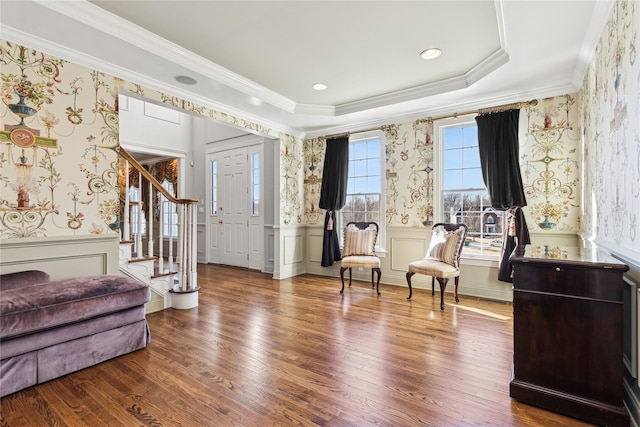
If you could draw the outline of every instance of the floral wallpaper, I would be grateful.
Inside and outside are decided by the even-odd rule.
[[[0,45],[0,63],[2,67],[2,127],[0,131],[0,238],[17,238],[72,234],[106,233],[116,226],[119,207],[117,187],[117,154],[115,150],[118,146],[116,93],[121,82],[117,79],[73,64],[3,40]]]
[[[530,231],[559,232],[578,232],[580,221],[580,133],[578,123],[579,113],[576,94],[540,100],[521,110],[520,160],[528,206],[525,210]],[[434,224],[433,202],[434,180],[436,173],[434,159],[434,121],[429,118],[414,121],[383,126],[385,144],[386,196],[385,215],[387,224],[395,226],[422,226]],[[325,145],[324,137],[304,141],[305,159],[305,219],[310,224],[322,224],[325,212],[317,212]]]
[[[433,157],[433,122],[427,119],[398,125],[390,125],[382,127],[385,137],[385,149],[386,203],[385,216],[387,224],[394,225],[408,225],[415,226],[433,224],[433,191],[434,185],[433,174],[434,170]]]
[[[320,194],[322,175],[324,163],[324,156],[326,149],[326,138],[316,138],[303,140],[304,163],[304,179],[303,183],[304,193],[304,219],[306,224],[323,224],[324,221],[325,211],[319,208]]]
[[[527,224],[530,231],[541,231],[552,230],[575,233],[580,232],[580,146],[581,142],[578,120],[577,98],[574,94],[540,100],[521,110],[521,114],[526,116],[526,134],[520,138],[520,164],[526,198],[528,204],[524,211],[527,217]]]
[[[252,122],[111,76],[4,40],[0,40],[1,90],[3,102],[0,108],[2,123],[0,130],[0,239],[117,232],[120,207],[118,185],[118,93],[129,93],[224,122],[279,141],[281,149],[280,210],[282,224],[302,223],[302,140]]]
[[[630,253],[636,260],[640,260],[639,228],[640,202],[640,64],[637,51],[640,44],[640,4],[636,1],[618,1],[614,6],[611,16],[596,49],[595,56],[587,71],[581,90],[581,121],[585,146],[584,162],[586,167],[585,182],[586,193],[582,227],[583,231],[603,242]]]
[[[296,138],[290,136],[282,138],[280,150],[280,174],[281,178],[279,195],[280,203],[280,216],[283,224],[286,225],[302,223],[302,168],[303,164],[301,147]]]

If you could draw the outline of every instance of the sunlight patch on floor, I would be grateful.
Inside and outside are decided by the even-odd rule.
[[[471,307],[460,304],[456,304],[451,306],[455,308],[469,311],[504,321],[511,320],[511,316],[506,316],[481,309],[475,307]]]

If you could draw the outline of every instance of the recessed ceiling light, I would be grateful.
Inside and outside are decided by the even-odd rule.
[[[434,59],[441,55],[441,50],[437,48],[428,48],[420,53],[420,57],[423,59],[427,60]]]
[[[194,85],[198,82],[193,78],[188,76],[182,75],[178,75],[174,76],[174,78],[177,82],[187,85]]]
[[[320,83],[316,83],[312,85],[312,88],[317,91],[322,91],[326,89],[327,89],[328,86],[326,84]]]

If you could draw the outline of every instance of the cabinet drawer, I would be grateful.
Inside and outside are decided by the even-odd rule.
[[[620,284],[620,272],[601,268],[581,268],[560,263],[535,264],[524,262],[514,264],[514,292],[521,291],[530,291],[594,299],[613,302],[623,302],[623,290]]]

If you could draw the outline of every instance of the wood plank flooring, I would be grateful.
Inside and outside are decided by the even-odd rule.
[[[407,301],[408,288],[381,285],[379,297],[369,283],[356,281],[341,296],[339,279],[307,275],[279,281],[257,272],[212,265],[199,265],[200,304],[192,310],[170,309],[147,315],[152,339],[147,348],[13,394],[0,400],[0,427],[37,426],[482,426],[584,426],[588,424],[512,400],[509,396],[512,356],[512,305],[503,303],[482,301],[462,295],[458,305],[448,293],[444,312],[439,309],[439,295],[417,289],[411,301]]]

